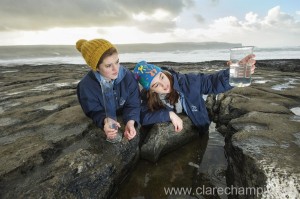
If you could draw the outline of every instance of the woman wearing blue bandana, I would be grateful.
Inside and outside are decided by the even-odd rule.
[[[79,83],[77,87],[77,95],[81,106],[85,114],[93,120],[96,125],[104,130],[108,140],[116,138],[117,134],[117,127],[120,127],[120,123],[116,123],[116,127],[109,124],[110,119],[107,116],[107,106],[109,106],[116,116],[116,112],[122,113],[123,120],[125,125],[125,130],[124,135],[129,141],[136,136],[136,132],[135,125],[139,123],[140,117],[140,96],[138,84],[133,75],[129,70],[120,65],[117,49],[109,41],[102,39],[96,39],[88,41],[82,39],[77,41],[76,46],[77,50],[81,53],[86,62],[91,69],[83,78]],[[104,86],[112,87],[109,97],[103,97],[102,91]]]
[[[184,112],[190,118],[194,125],[198,127],[203,132],[207,131],[210,123],[209,117],[206,109],[205,102],[202,96],[208,94],[218,94],[232,89],[233,87],[229,85],[229,69],[223,70],[213,74],[181,74],[171,69],[163,68],[163,69],[155,65],[147,63],[146,61],[142,61],[137,63],[134,69],[135,77],[143,87],[142,96],[141,119],[141,124],[146,125],[164,122],[172,122],[176,132],[180,132],[184,126],[181,118],[176,114]],[[247,56],[247,60],[252,66],[251,73],[254,73],[255,65],[254,55]]]

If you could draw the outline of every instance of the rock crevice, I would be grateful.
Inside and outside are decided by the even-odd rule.
[[[207,102],[208,109],[212,119],[217,123],[218,129],[225,137],[226,142],[225,147],[228,159],[228,173],[227,177],[228,183],[237,187],[249,187],[264,188],[260,195],[234,196],[238,198],[298,198],[300,189],[299,183],[300,175],[299,161],[297,157],[300,155],[299,144],[294,141],[300,131],[300,119],[291,111],[291,107],[300,107],[300,85],[299,73],[295,73],[293,77],[297,79],[293,88],[284,89],[280,90],[270,89],[272,85],[264,84],[262,85],[253,83],[251,87],[237,88],[219,96],[209,96]],[[266,77],[271,74],[275,77],[284,75],[275,71],[271,72],[262,70],[259,70],[259,75]],[[274,84],[278,84],[274,80]]]

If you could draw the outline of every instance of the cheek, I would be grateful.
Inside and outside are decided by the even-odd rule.
[[[160,93],[160,88],[159,87],[157,88],[151,88],[150,90],[155,93]]]
[[[101,68],[100,73],[103,75],[107,75],[108,74],[108,70],[104,68]]]
[[[164,84],[166,85],[170,85],[170,82],[168,78],[166,76],[164,79]]]

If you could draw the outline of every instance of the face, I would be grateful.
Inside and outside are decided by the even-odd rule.
[[[113,80],[117,78],[118,76],[120,64],[119,61],[118,53],[115,53],[110,56],[106,57],[101,64],[100,63],[98,67],[96,70],[104,77],[108,80]]]
[[[168,78],[164,73],[161,72],[157,74],[152,81],[150,87],[150,91],[157,92],[155,93],[162,94],[166,94],[171,92],[171,87],[170,82]]]

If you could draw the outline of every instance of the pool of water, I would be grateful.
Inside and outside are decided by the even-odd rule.
[[[291,120],[294,121],[300,122],[300,107],[296,107],[289,109],[296,115],[291,116]],[[0,111],[1,113],[1,109]]]
[[[300,107],[295,107],[290,109],[295,115],[300,116]]]
[[[297,79],[293,78],[285,78],[283,79],[287,82],[284,83],[272,86],[271,89],[275,90],[280,91],[291,88],[295,88],[294,84],[296,84]]]
[[[144,160],[140,160],[134,170],[126,180],[122,183],[116,196],[116,198],[140,199],[147,198],[173,198],[170,195],[170,190],[180,189],[182,190],[180,198],[203,198],[200,193],[202,189],[210,189],[219,187],[226,188],[226,180],[225,176],[227,165],[227,161],[224,154],[224,137],[218,132],[214,130],[214,123],[210,129],[210,133],[205,134],[200,136],[191,142],[164,156],[160,158],[158,162],[154,163]],[[211,196],[210,194],[209,198],[228,198],[225,196]],[[182,192],[184,188],[185,194]]]

